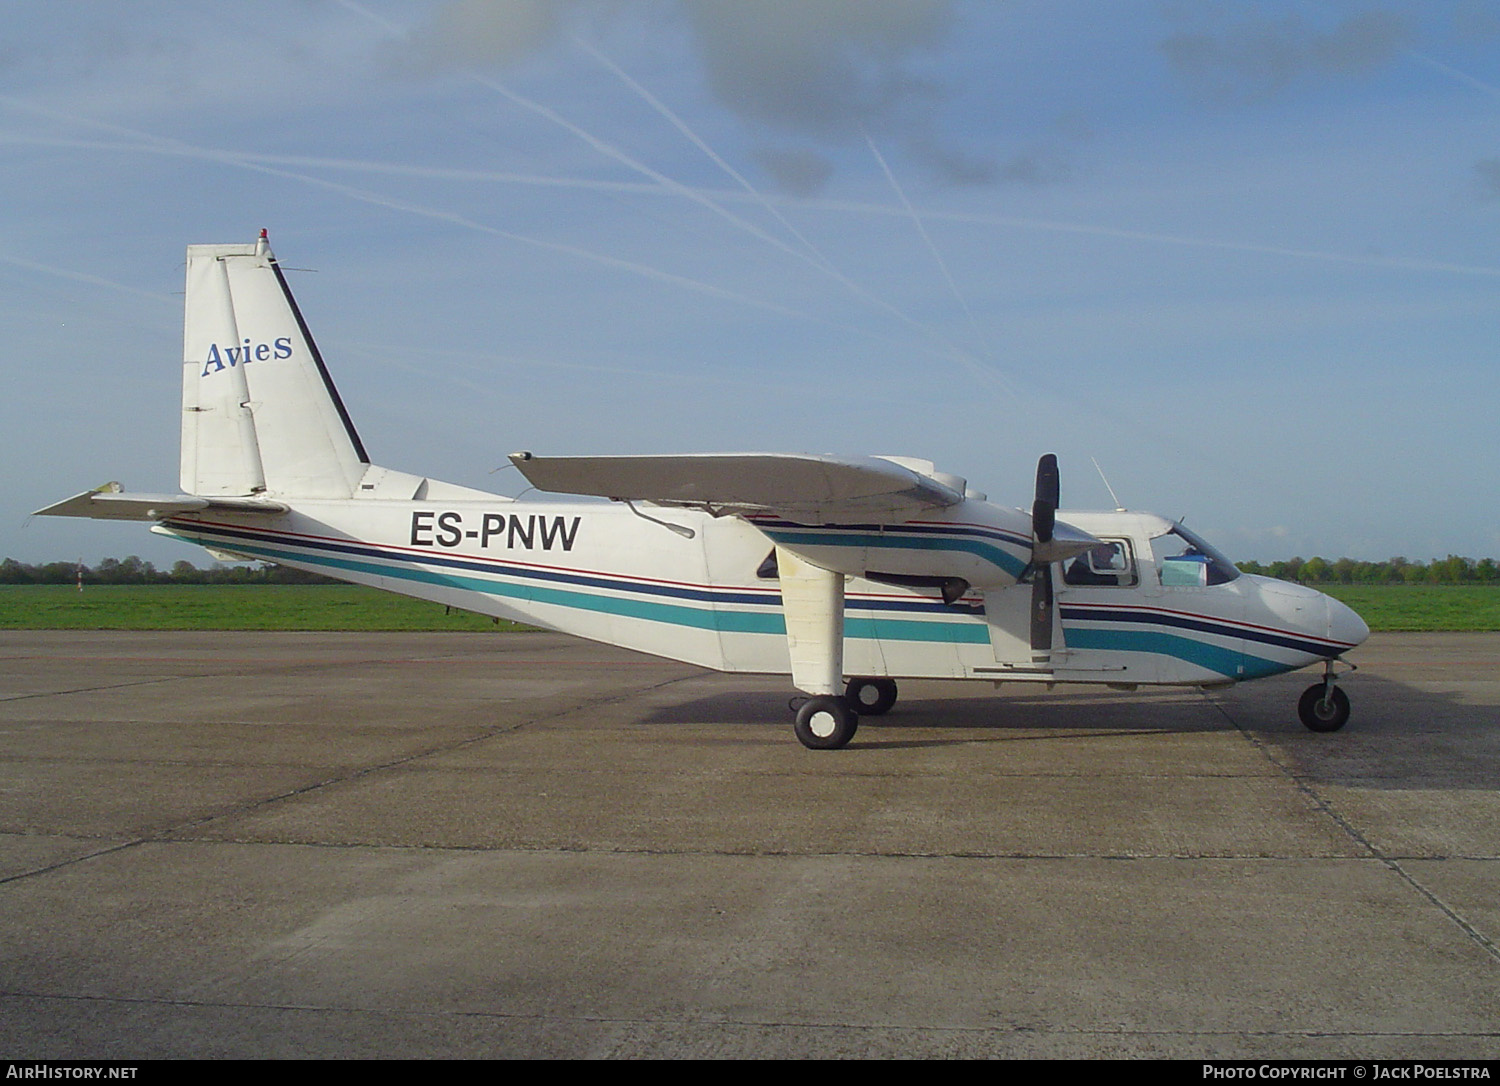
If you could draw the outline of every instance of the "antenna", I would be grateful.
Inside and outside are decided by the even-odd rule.
[[[1114,503],[1116,512],[1126,512],[1127,510],[1120,502],[1097,459],[1091,456],[1092,462],[1100,475],[1101,479],[1109,492]]]

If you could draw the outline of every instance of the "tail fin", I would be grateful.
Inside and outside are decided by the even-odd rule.
[[[262,230],[260,241],[249,245],[196,245],[188,247],[184,349],[181,487],[189,495],[266,495],[312,498],[349,498],[355,491],[370,461],[327,371]]]

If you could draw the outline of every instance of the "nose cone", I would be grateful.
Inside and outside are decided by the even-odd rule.
[[[1259,613],[1289,632],[1296,631],[1318,639],[1337,643],[1337,647],[1317,651],[1319,656],[1335,655],[1362,643],[1368,638],[1369,628],[1360,616],[1345,604],[1307,586],[1265,578],[1257,578],[1249,583],[1255,586],[1257,606],[1264,609]]]
[[[1345,643],[1352,647],[1364,642],[1368,638],[1370,631],[1364,620],[1348,606],[1327,596],[1328,602],[1328,638]]]

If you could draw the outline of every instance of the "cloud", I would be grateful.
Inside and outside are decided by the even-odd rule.
[[[1360,76],[1383,67],[1414,41],[1415,31],[1404,17],[1391,12],[1372,10],[1349,16],[1327,31],[1319,31],[1296,15],[1274,18],[1252,16],[1207,32],[1178,31],[1160,44],[1170,63],[1188,82],[1212,98],[1234,101],[1252,100],[1272,96],[1299,79],[1310,76]]]
[[[516,63],[556,42],[570,26],[599,14],[603,26],[629,11],[646,18],[666,12],[684,26],[710,92],[770,145],[791,138],[824,146],[860,144],[867,132],[900,146],[932,174],[955,183],[982,181],[1004,176],[994,165],[949,143],[939,132],[938,113],[951,94],[939,79],[920,72],[921,63],[941,54],[956,23],[953,0],[680,0],[664,5],[627,4],[622,0],[451,0],[406,37],[410,63],[425,71]],[[759,156],[776,183],[796,193],[819,183],[813,150],[773,150]]]
[[[761,149],[754,152],[755,161],[769,175],[781,190],[795,196],[810,196],[819,193],[831,175],[833,167],[826,157],[809,149],[778,150],[774,149]]]
[[[575,6],[572,0],[451,0],[435,12],[431,19],[410,32],[407,44],[417,65],[428,70],[494,65],[509,65],[528,57],[557,38],[568,8]]]
[[[999,178],[1034,186],[1056,183],[1067,179],[1072,173],[1072,166],[1056,152],[1039,151],[1017,156],[1003,163],[999,169]]]
[[[681,7],[694,35],[710,86],[720,100],[743,117],[812,136],[845,139],[906,112],[926,112],[942,95],[938,85],[910,74],[905,65],[913,55],[937,47],[951,25],[951,8],[945,0],[690,0]]]

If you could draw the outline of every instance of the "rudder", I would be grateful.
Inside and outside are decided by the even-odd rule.
[[[263,233],[259,241],[249,245],[198,245],[188,246],[184,343],[181,487],[194,495],[266,495],[313,498],[349,498],[355,491],[370,462]]]

